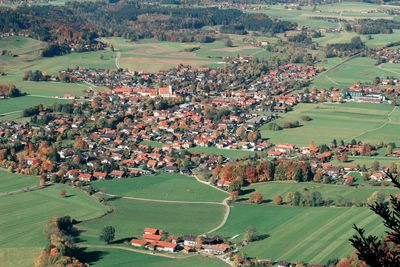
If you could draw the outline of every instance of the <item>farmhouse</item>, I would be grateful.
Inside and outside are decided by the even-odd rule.
[[[185,246],[194,247],[195,247],[196,243],[196,236],[183,236],[182,239],[183,239],[183,243]]]
[[[87,173],[80,173],[78,177],[79,181],[90,182],[92,180],[93,176],[91,174]]]
[[[159,229],[151,228],[144,228],[144,234],[159,235],[160,231]]]
[[[153,243],[156,249],[156,250],[160,251],[171,252],[175,252],[177,248],[177,244],[172,243],[163,241],[158,241],[154,243]]]
[[[295,145],[293,144],[277,144],[274,149],[276,151],[284,153],[290,153],[294,151],[295,147]]]
[[[147,241],[143,240],[136,239],[132,239],[131,241],[131,245],[137,247],[145,247],[148,243]]]
[[[107,177],[107,173],[105,172],[94,172],[93,175],[94,178],[101,180],[106,178]]]
[[[161,235],[147,234],[143,234],[143,239],[149,242],[156,241],[160,241],[162,236]]]
[[[203,248],[205,252],[210,254],[219,255],[224,254],[232,248],[229,245],[225,244],[218,244],[216,245],[203,245]]]

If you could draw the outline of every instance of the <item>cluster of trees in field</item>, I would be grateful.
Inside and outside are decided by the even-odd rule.
[[[35,71],[30,70],[24,72],[23,75],[22,79],[25,81],[47,81],[52,77],[48,75],[39,70],[35,70]]]
[[[381,19],[374,20],[370,19],[361,19],[363,20],[358,20],[354,25],[348,24],[345,25],[346,30],[350,31],[351,30],[356,32],[360,34],[391,34],[393,33],[393,29],[400,29],[400,23],[396,21],[393,20]]]
[[[69,216],[64,216],[57,218],[52,218],[45,228],[46,242],[47,242],[45,248],[41,251],[39,256],[35,261],[35,267],[50,266],[60,266],[83,267],[90,266],[87,264],[82,262],[75,257],[77,253],[77,249],[74,244],[74,238],[78,235],[78,231],[72,225],[77,222]]]
[[[351,39],[350,43],[342,43],[330,44],[327,46],[326,57],[344,56],[348,56],[359,52],[364,49],[365,49],[365,45],[364,43],[359,36],[356,36]]]
[[[287,41],[297,43],[311,44],[312,43],[312,39],[306,33],[302,32],[302,33],[296,35],[292,35],[287,37]]]
[[[25,93],[21,92],[14,84],[10,83],[6,85],[4,85],[0,84],[0,96],[5,97],[17,97],[25,95]]]
[[[230,191],[238,191],[245,182],[249,183],[253,183],[271,181],[282,181],[291,180],[300,182],[313,180],[315,175],[308,161],[290,160],[282,160],[278,161],[261,159],[262,160],[241,161],[228,163],[222,167],[217,167],[214,171],[214,176],[217,176],[224,181],[232,181],[231,186],[227,189]]]
[[[85,49],[96,42],[96,38],[104,36],[120,36],[131,39],[146,38],[155,38],[163,40],[187,42],[191,41],[210,42],[215,40],[212,33],[201,30],[205,26],[212,26],[223,25],[221,31],[228,33],[236,32],[237,27],[243,29],[243,34],[249,31],[256,31],[277,33],[287,30],[293,24],[286,21],[273,20],[264,14],[248,14],[236,9],[222,9],[211,7],[199,8],[183,6],[166,6],[142,3],[140,0],[113,4],[102,2],[90,2],[80,3],[70,2],[61,7],[52,5],[44,6],[18,7],[14,9],[8,8],[0,8],[0,33],[16,33],[27,34],[37,39],[51,43],[43,52],[43,56],[52,56],[66,53],[72,46],[76,50]]]

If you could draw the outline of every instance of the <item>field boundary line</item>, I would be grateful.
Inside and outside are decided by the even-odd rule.
[[[344,141],[348,141],[348,140],[357,138],[365,134],[382,129],[384,127],[390,123],[391,121],[390,117],[397,108],[397,106],[395,106],[392,110],[392,111],[387,114],[387,118],[385,122],[381,125],[378,127],[368,130],[365,131],[361,133],[356,136],[350,137],[344,140]]]
[[[382,63],[378,65],[378,68],[384,71],[385,71],[396,74],[396,75],[400,75],[400,72],[398,72],[384,68],[382,67],[383,63]]]
[[[118,61],[121,56],[121,52],[119,51],[117,51],[117,54],[115,60],[115,64],[117,69],[120,69],[121,68]]]
[[[17,110],[19,111],[14,111],[0,114],[0,116],[4,116],[16,113],[24,111],[22,110]]]
[[[151,199],[146,198],[142,198],[125,196],[116,195],[110,194],[105,194],[112,197],[119,197],[124,199],[128,199],[135,200],[153,202],[168,203],[187,204],[207,204],[220,205],[224,205],[224,204],[220,202],[216,202],[198,201],[188,201],[170,200]]]

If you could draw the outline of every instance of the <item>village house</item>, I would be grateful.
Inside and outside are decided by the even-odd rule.
[[[231,248],[229,245],[225,244],[217,244],[215,245],[203,245],[203,248],[205,252],[209,254],[220,255],[224,254],[230,250]]]

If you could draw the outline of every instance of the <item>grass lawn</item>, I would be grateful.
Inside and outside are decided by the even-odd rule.
[[[322,37],[318,38],[313,38],[313,41],[317,43],[321,46],[325,46],[329,44],[340,43],[346,43],[350,42],[353,37],[358,36],[359,36],[357,33],[353,32],[334,32],[330,33],[324,33]]]
[[[240,204],[234,203],[230,216],[227,223],[219,232],[222,235],[231,237],[240,233],[239,239],[243,238],[243,234],[248,226],[254,226],[259,234],[269,236],[262,240],[251,243],[242,249],[245,253],[254,257],[271,259],[286,260],[294,262],[324,263],[332,258],[336,258],[345,257],[352,254],[353,250],[348,239],[355,233],[351,226],[355,223],[359,226],[366,227],[368,233],[381,234],[384,230],[383,226],[379,218],[375,215],[367,208],[315,208],[274,206],[245,204]]]
[[[222,155],[222,156],[234,159],[239,158],[245,158],[249,156],[254,155],[258,153],[263,153],[261,152],[251,151],[235,149],[222,149],[214,147],[194,147],[189,149],[189,151],[196,152],[204,153],[212,155]]]
[[[149,146],[153,148],[162,148],[163,144],[163,143],[156,141],[147,140],[143,140],[140,144]]]
[[[234,57],[238,55],[253,55],[261,59],[268,59],[272,54],[260,47],[255,47],[244,43],[241,38],[232,35],[233,47],[225,47],[225,40],[218,40],[212,43],[183,43],[160,41],[152,39],[145,39],[134,42],[121,38],[106,38],[103,40],[113,45],[116,51],[114,54],[120,53],[120,57],[118,61],[121,67],[133,70],[153,72],[160,70],[165,70],[176,66],[180,64],[191,65],[195,67],[208,66],[221,66],[224,62],[223,57],[229,56]],[[185,51],[186,48],[191,48],[196,47],[200,48],[192,52]]]
[[[354,138],[355,139],[375,144],[381,141],[386,143],[392,141],[400,144],[400,138],[398,134],[400,130],[400,125],[397,120],[399,109],[395,110],[391,115],[388,122],[388,114],[392,111],[393,107],[386,104],[377,104],[353,103],[331,104],[327,103],[321,104],[301,104],[295,107],[293,111],[284,114],[275,122],[282,126],[283,123],[297,120],[301,122],[302,126],[297,128],[289,129],[284,129],[280,131],[274,131],[268,130],[267,124],[261,127],[261,133],[263,138],[269,138],[272,143],[293,143],[302,146],[307,146],[313,141],[317,144],[330,143],[333,139],[349,141]],[[311,117],[313,121],[305,122],[300,121],[302,115],[307,115]],[[384,127],[378,128],[387,123]]]
[[[38,254],[45,244],[45,237],[43,231],[45,225],[51,217],[69,215],[78,220],[83,220],[93,218],[101,215],[106,212],[106,208],[95,200],[79,190],[59,184],[43,189],[29,192],[19,193],[13,195],[1,196],[0,205],[0,213],[7,216],[2,216],[0,220],[1,224],[0,247],[0,258],[1,266],[7,267],[10,266],[32,266],[33,260]],[[61,189],[67,189],[67,197],[63,198],[58,194]]]
[[[16,113],[20,112],[26,108],[31,107],[35,105],[42,104],[46,106],[57,102],[58,103],[66,103],[70,101],[62,99],[48,98],[31,96],[27,96],[5,99],[0,100],[0,103],[4,104],[0,106],[0,114],[15,112]],[[2,119],[1,115],[0,119]]]
[[[194,255],[187,258],[179,259],[174,259],[131,252],[127,251],[112,249],[86,249],[84,254],[91,256],[90,261],[91,266],[102,267],[123,267],[132,266],[133,262],[135,267],[185,267],[189,266],[194,267],[201,267],[205,266],[210,267],[216,267],[229,266],[223,262],[214,258],[210,258],[197,255]]]
[[[226,198],[227,194],[201,183],[197,182],[195,178],[179,174],[171,174],[164,173],[154,176],[141,176],[136,178],[116,179],[105,181],[97,181],[92,183],[94,187],[101,189],[105,188],[108,193],[121,196],[166,200],[193,201],[200,201],[219,202]]]
[[[302,7],[302,10],[294,10],[296,9],[291,10],[285,9],[283,5],[273,5],[259,10],[247,10],[248,12],[255,13],[262,13],[272,17],[293,22],[294,22],[300,25],[309,27],[313,29],[330,28],[334,28],[338,27],[338,23],[322,19],[316,19],[312,17],[322,14],[313,12],[311,7]],[[324,12],[324,15],[331,15],[327,12]]]
[[[39,178],[35,176],[32,176],[17,174],[10,173],[6,171],[2,170],[0,170],[0,193],[7,192],[9,192],[21,189],[38,184]]]
[[[191,204],[171,203],[153,202],[118,198],[115,200],[109,200],[108,204],[114,207],[114,211],[106,216],[79,224],[79,229],[83,230],[82,238],[84,242],[91,244],[103,244],[98,238],[101,229],[106,226],[111,225],[116,228],[116,239],[127,238],[134,236],[140,237],[145,227],[161,228],[170,233],[178,235],[183,234],[200,234],[217,226],[222,220],[225,208],[221,205],[211,204]]]
[[[104,41],[113,45],[115,49],[114,55],[115,57],[119,55],[118,63],[123,68],[140,71],[154,72],[160,70],[166,70],[175,67],[180,64],[191,65],[198,67],[216,63],[222,60],[209,57],[203,55],[199,55],[194,52],[185,51],[185,48],[202,46],[202,43],[183,43],[160,41],[152,39],[145,39],[135,42],[131,42],[122,38],[103,38]]]
[[[373,161],[377,161],[381,164],[379,165],[382,166],[387,167],[390,163],[395,162],[393,163],[399,164],[400,162],[400,158],[396,158],[376,157],[368,157],[359,156],[355,157],[349,157],[349,161],[347,162],[340,162],[336,160],[332,160],[332,164],[336,166],[354,165],[354,166],[358,165],[363,166],[364,164],[368,167],[370,167]]]
[[[393,71],[400,71],[400,65],[396,64],[388,70],[381,66],[381,67],[375,65],[376,60],[370,58],[362,57],[357,57],[347,61],[337,67],[332,69],[325,72],[314,80],[312,84],[318,88],[322,88],[339,87],[350,86],[356,83],[361,82],[372,82],[375,77],[385,78],[388,76],[392,76],[394,75]]]
[[[391,43],[396,42],[400,39],[400,30],[398,30],[394,29],[392,34],[377,34],[371,35],[372,38],[370,39],[364,38],[364,41],[366,41],[366,45],[370,47],[377,47],[384,46]]]
[[[247,157],[253,155],[257,153],[261,153],[263,152],[245,150],[235,149],[221,149],[216,147],[210,146],[212,147],[193,147],[188,149],[188,151],[195,152],[204,153],[212,155],[220,155],[234,159]],[[161,142],[144,140],[140,144],[151,146],[149,147],[161,148],[163,144]]]
[[[78,96],[82,95],[82,91],[90,87],[84,84],[45,82],[31,82],[22,80],[22,76],[25,71],[32,70],[40,70],[49,74],[56,74],[59,70],[63,70],[69,67],[78,67],[76,66],[99,68],[115,68],[115,61],[113,53],[109,50],[78,53],[72,53],[61,56],[45,58],[39,56],[39,52],[46,44],[30,38],[22,37],[8,37],[6,38],[0,38],[0,47],[12,52],[17,57],[4,56],[0,56],[0,71],[4,71],[7,75],[1,77],[0,83],[13,83],[21,90],[32,95],[59,96],[66,93],[70,93]],[[105,58],[100,59],[101,53]],[[99,90],[104,89],[95,87]]]
[[[380,191],[384,193],[388,198],[390,194],[396,194],[399,190],[393,187],[375,186],[371,186],[363,182],[361,176],[358,182],[363,183],[358,188],[354,186],[336,185],[312,183],[275,182],[271,182],[260,184],[253,184],[243,189],[252,190],[262,193],[264,199],[273,201],[275,196],[280,195],[284,199],[288,192],[293,192],[298,191],[302,193],[306,190],[310,192],[319,191],[324,199],[329,199],[335,201],[339,195],[340,196],[350,201],[355,200],[362,202],[366,202],[373,192]]]

